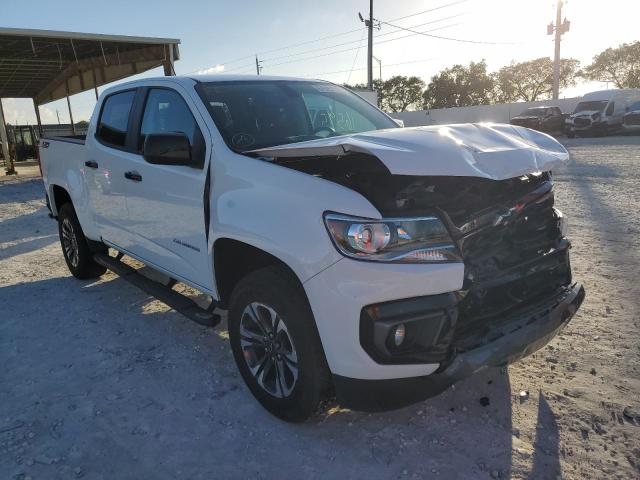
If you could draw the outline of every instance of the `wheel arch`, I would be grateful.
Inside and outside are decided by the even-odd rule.
[[[70,203],[73,205],[72,199],[67,189],[61,186],[53,183],[50,187],[50,192],[49,199],[53,215],[57,216],[62,205],[66,203]]]
[[[274,255],[262,249],[241,241],[226,237],[222,237],[215,240],[213,247],[214,279],[221,308],[227,308],[233,290],[240,280],[248,274],[252,272],[268,266],[277,265],[284,268],[298,284],[302,292],[306,295],[301,280],[295,272],[286,262]]]

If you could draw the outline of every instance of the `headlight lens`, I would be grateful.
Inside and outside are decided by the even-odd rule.
[[[436,217],[402,218],[371,220],[337,214],[328,213],[323,217],[329,233],[338,250],[347,257],[371,261],[406,263],[426,263],[457,262],[461,261],[459,253],[443,223]]]

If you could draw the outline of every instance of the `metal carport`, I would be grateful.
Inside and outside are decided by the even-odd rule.
[[[0,141],[5,162],[9,159],[6,125],[2,108],[2,98],[33,98],[38,126],[41,126],[39,106],[46,103],[66,97],[72,126],[74,121],[68,96],[93,89],[98,97],[97,87],[158,67],[163,66],[165,75],[175,75],[174,62],[179,59],[179,39],[126,36],[9,28],[0,28]]]

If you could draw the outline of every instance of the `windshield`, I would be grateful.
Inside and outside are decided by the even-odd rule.
[[[598,111],[602,112],[606,106],[608,102],[607,100],[602,100],[600,101],[587,101],[578,103],[573,113],[577,113],[583,111]]]
[[[547,108],[543,108],[539,107],[537,108],[529,108],[520,114],[522,116],[535,116],[539,117],[540,116],[544,116],[547,112]]]
[[[229,147],[238,152],[309,140],[381,129],[399,127],[396,123],[366,101],[352,92],[342,87],[324,82],[286,81],[236,81],[201,83],[198,89],[218,129]]]
[[[633,103],[629,106],[628,111],[635,111],[640,110],[640,101],[638,101]]]

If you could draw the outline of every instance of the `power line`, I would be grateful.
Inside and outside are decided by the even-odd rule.
[[[437,7],[426,10],[412,14],[407,15],[389,20],[390,21],[396,21],[423,14],[435,11],[452,6],[470,1],[468,0],[459,0],[454,2],[453,2]]]
[[[417,28],[439,22],[456,18],[467,15],[467,13],[459,13],[461,14],[452,15],[447,17],[443,17],[433,20],[409,27],[406,28]],[[377,38],[395,33],[399,33],[400,30],[394,30],[396,31],[382,33],[377,35]]]
[[[324,36],[315,39],[297,43],[285,45],[285,46],[265,51],[257,52],[257,54],[262,55],[267,53],[271,53],[308,44],[315,43],[328,39],[349,34],[360,31],[361,28]],[[217,64],[225,65],[233,63],[249,58],[254,58],[254,55],[246,55],[248,56],[239,57],[235,59],[225,62],[220,62]],[[214,66],[209,66],[207,67],[201,68],[188,73],[187,75],[195,72],[207,70]]]
[[[356,50],[360,47],[353,47],[351,48],[345,49],[307,57],[296,59],[286,61],[266,66],[273,67],[296,62],[308,60],[312,60],[318,58]],[[419,34],[423,34],[427,32],[416,32],[411,34],[400,37],[390,39],[379,42],[377,42],[378,45],[398,40]],[[435,31],[459,25],[460,24],[454,24],[450,25],[447,25],[432,29],[426,31],[428,32]]]
[[[268,64],[267,67],[273,67],[285,64],[294,63],[300,61],[310,60],[321,57],[358,50],[360,46],[307,57],[290,60],[273,64]],[[460,25],[460,23],[455,23],[442,26],[428,30],[424,32],[417,32],[377,42],[378,45],[429,32],[432,32]],[[255,63],[253,62],[229,69],[225,69],[222,73],[247,73],[255,69]],[[424,23],[423,25],[434,23],[448,18],[452,18],[457,16],[448,17]],[[402,30],[397,30],[393,32],[388,32],[377,36],[379,37],[399,32]],[[314,52],[320,50],[326,50],[323,48],[299,53],[301,54]],[[261,60],[260,63],[267,62],[274,59],[269,59]],[[201,69],[190,73],[206,71],[208,69]],[[288,55],[280,58],[288,58],[296,55]],[[338,46],[345,44],[333,45],[333,47]],[[360,38],[357,42],[361,42]]]
[[[451,37],[447,37],[435,35],[432,35],[426,32],[417,32],[414,30],[396,25],[384,21],[380,21],[380,23],[406,31],[425,36],[438,39],[466,43],[488,45],[516,45],[524,43],[522,42],[494,42],[474,40],[460,39]]]
[[[408,61],[391,64],[384,64],[385,68],[403,65],[417,63],[423,63],[437,60],[440,58],[431,58],[429,59],[425,59]],[[337,71],[318,73],[301,75],[304,77],[313,77],[318,76],[335,74],[344,73],[351,71],[352,70],[341,70]],[[361,68],[353,69],[353,71],[359,71],[366,70],[368,67],[363,67]]]
[[[341,36],[360,31],[361,28],[351,30],[326,36],[324,36],[316,39],[298,43],[294,44],[290,44],[285,46],[270,50],[259,52],[261,54],[270,53],[283,50],[289,48],[295,48],[295,47],[317,42],[331,38],[335,38],[336,37]]]
[[[300,61],[311,60],[317,58],[328,56],[336,54],[341,53],[352,51],[359,49],[361,47],[353,47],[351,48],[345,49],[332,52],[325,53],[303,58],[290,60],[274,64],[266,65],[269,67],[273,67],[285,64],[298,62]]]
[[[264,62],[268,62],[297,56],[320,51],[324,51],[331,48],[360,43],[362,39],[360,39],[318,48],[316,48],[296,53],[289,54],[276,57],[267,58],[262,60]],[[417,28],[466,15],[464,14],[458,14],[445,17],[443,17],[416,25],[408,28]],[[390,32],[387,32],[376,35],[376,38],[379,38],[401,32],[400,28],[395,30]]]
[[[361,36],[359,45],[353,60],[352,66],[347,79],[347,83],[350,81],[351,75],[355,67],[359,52],[362,45],[362,41],[364,37],[364,31],[365,33],[364,29],[363,32]]]
[[[405,35],[398,37],[377,42],[377,45],[383,44],[402,39],[414,36],[421,33],[410,33],[410,34]],[[453,27],[461,25],[463,23],[458,23],[450,24],[428,30],[422,33],[431,32],[432,32]],[[393,33],[397,33],[400,31],[395,31],[397,32],[391,32]]]
[[[278,52],[290,48],[294,48],[346,35],[360,31],[362,28],[355,28],[355,29],[323,36],[312,40],[307,40],[303,42],[293,43],[269,50],[265,50],[257,53],[259,55],[263,55],[269,53]],[[420,15],[456,5],[462,3],[468,2],[470,0],[459,0],[454,2],[449,3],[401,17],[391,19],[392,22],[415,16]],[[247,55],[224,62],[220,62],[215,65],[227,65],[238,62],[249,58],[253,59],[255,55]],[[210,66],[194,70],[185,74],[186,75],[207,70],[216,66],[211,64]],[[326,48],[332,48],[338,46],[346,45],[359,42],[358,40],[335,45]],[[441,19],[410,27],[415,28],[439,21],[443,21],[446,19]],[[304,54],[302,53],[277,57],[277,59]],[[244,68],[244,66],[235,67],[231,70],[224,70],[228,72]],[[389,35],[396,32],[389,32],[377,36]],[[276,58],[270,58],[262,61],[271,61]],[[324,50],[324,48],[319,48],[314,51]],[[305,53],[311,53],[309,50]]]
[[[361,39],[352,41],[345,42],[328,46],[313,49],[291,54],[289,54],[277,57],[267,58],[262,61],[272,61],[295,56],[302,55],[315,52],[337,47],[362,42],[362,37]],[[366,29],[362,28],[361,30],[365,31]]]

